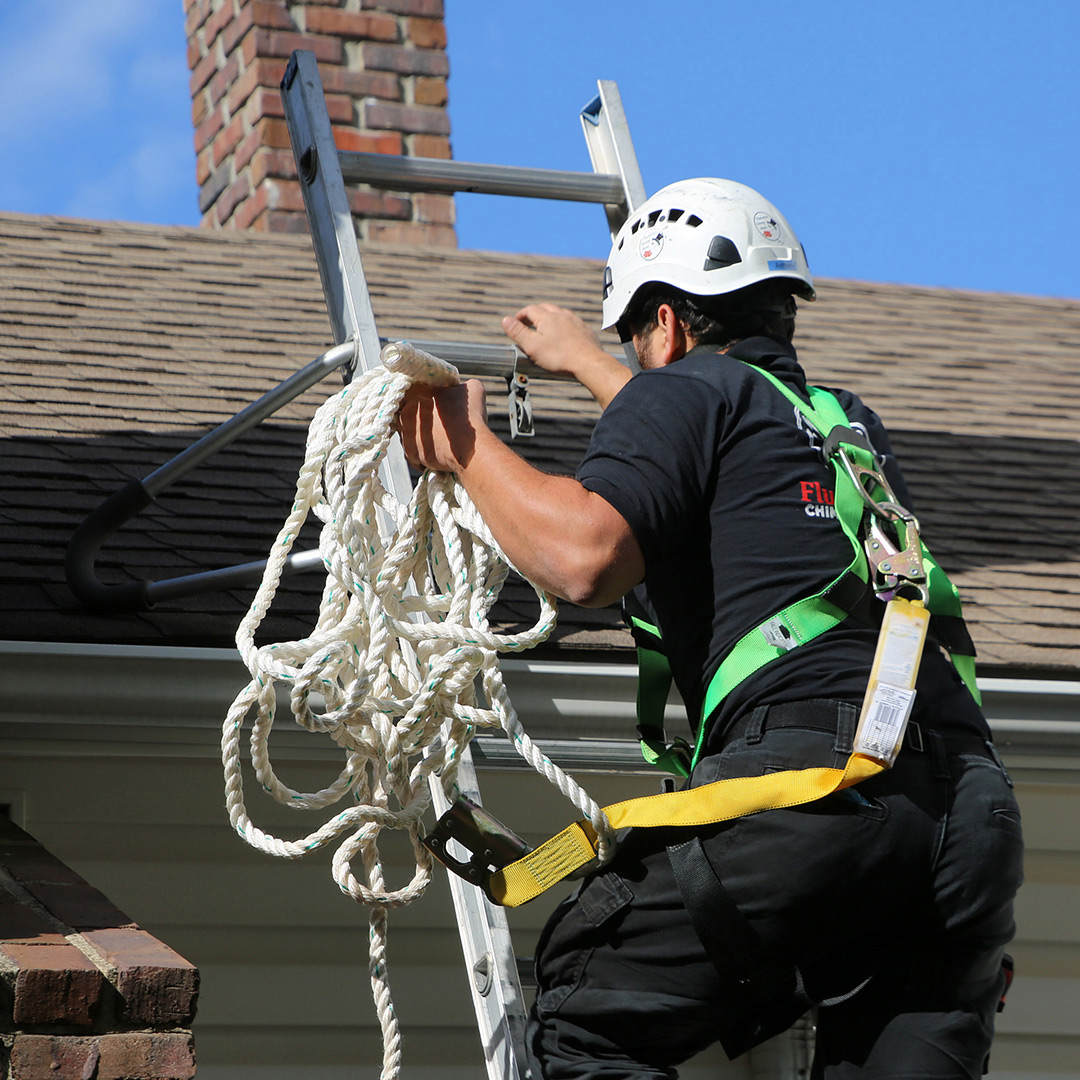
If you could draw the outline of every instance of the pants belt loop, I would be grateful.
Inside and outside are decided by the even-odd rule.
[[[932,769],[932,774],[936,779],[949,780],[951,776],[943,738],[938,731],[923,727],[922,732],[925,746],[930,753],[933,764]]]
[[[994,761],[1001,772],[1007,784],[1011,788],[1015,786],[998,752],[991,739],[984,740],[987,751]]]
[[[770,706],[762,704],[754,709],[747,724],[743,737],[748,744],[755,744],[761,741],[767,716]]]
[[[851,704],[840,702],[837,706],[836,740],[833,749],[836,754],[846,759],[852,752],[859,714],[859,710]]]
[[[914,752],[923,753],[926,749],[922,727],[916,721],[909,721],[903,741],[903,748]]]

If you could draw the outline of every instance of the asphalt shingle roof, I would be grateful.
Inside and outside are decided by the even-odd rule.
[[[65,584],[62,562],[70,533],[88,512],[130,479],[141,478],[333,344],[308,238],[5,215],[0,219],[0,606],[6,639],[153,644],[225,645],[251,597],[243,591],[202,596],[134,614],[99,616],[82,612]],[[853,388],[883,415],[909,480],[928,542],[962,589],[983,669],[1075,676],[1080,666],[1080,541],[1080,301],[825,280],[818,282],[819,303],[802,306],[796,342],[813,381]],[[262,558],[290,503],[308,418],[337,382],[334,375],[172,488],[107,543],[97,566],[104,583],[164,578]],[[534,299],[563,303],[597,326],[600,264],[590,260],[368,245],[362,254],[380,332],[387,336],[482,342],[503,342],[499,317]],[[598,413],[585,392],[568,383],[540,383],[533,387],[538,436],[515,445],[542,468],[572,472]],[[614,611],[591,612],[564,607],[558,646],[624,650],[628,643]],[[309,628],[318,594],[318,574],[290,580],[266,629],[268,637],[291,637]],[[508,585],[500,613],[510,622],[529,617],[529,592]]]

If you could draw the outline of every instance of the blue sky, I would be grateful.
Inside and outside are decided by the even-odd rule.
[[[454,153],[458,159],[570,169],[589,168],[576,114],[594,94],[597,77],[618,80],[648,191],[691,174],[727,176],[755,186],[779,205],[799,233],[820,276],[1080,298],[1076,240],[1080,230],[1080,87],[1075,50],[1080,34],[1080,5],[1073,0],[942,0],[891,5],[854,0],[691,0],[510,4],[487,0],[446,0],[451,67],[450,104]],[[0,210],[180,224],[198,220],[181,0],[3,0],[0,133],[7,165],[0,175]],[[459,242],[465,248],[605,257],[608,240],[602,212],[596,207],[459,195]]]

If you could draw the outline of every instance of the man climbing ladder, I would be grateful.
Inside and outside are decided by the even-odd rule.
[[[632,828],[620,838],[616,856],[558,908],[540,940],[530,1042],[541,1077],[669,1077],[673,1066],[718,1040],[732,1057],[784,1029],[813,1005],[819,1005],[815,1077],[977,1077],[989,1050],[1022,861],[1018,809],[975,699],[962,621],[935,597],[952,595],[912,568],[898,575],[872,544],[900,557],[913,552],[907,515],[885,531],[869,518],[856,529],[837,510],[844,479],[835,468],[792,343],[796,297],[815,299],[803,250],[779,211],[754,191],[725,180],[693,180],[667,187],[631,214],[615,240],[604,281],[604,324],[632,342],[644,371],[633,378],[605,352],[580,320],[553,305],[530,305],[503,323],[508,334],[540,367],[576,376],[605,408],[577,478],[549,476],[530,468],[487,429],[481,385],[410,391],[399,422],[408,455],[424,466],[457,474],[507,556],[531,581],[577,604],[602,605],[633,591],[687,705],[696,740],[689,789],[726,779],[819,768],[842,770],[850,759],[887,600],[910,585],[933,614],[907,733],[893,767],[815,801],[704,826]],[[851,424],[834,426],[887,480],[900,510],[911,505],[879,419],[849,392],[814,397]],[[808,607],[831,617],[809,622],[789,614]]]

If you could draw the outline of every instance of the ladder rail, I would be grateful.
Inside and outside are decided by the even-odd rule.
[[[326,110],[325,99],[314,55],[307,51],[293,52],[282,81],[281,93],[313,244],[334,339],[339,344],[353,337],[356,341],[355,364],[351,369],[371,370],[379,361],[379,341],[372,307],[356,240],[352,216],[338,162],[338,154]],[[402,450],[395,446],[387,456],[386,490],[406,491],[412,488]]]
[[[646,200],[647,196],[617,84],[611,80],[598,80],[598,95],[581,111],[581,123],[594,172],[617,176],[623,192],[619,204],[606,204],[609,227],[613,241],[628,215]]]
[[[358,362],[366,371],[378,359],[378,337],[315,56],[310,50],[293,52],[282,83],[282,98],[331,323],[338,341],[355,336],[358,342]],[[529,1072],[524,1044],[525,1007],[515,964],[506,962],[510,939],[505,911],[491,904],[478,890],[461,881],[462,889],[452,882],[451,892],[466,961],[470,968],[470,989],[490,1080],[525,1080]],[[412,485],[401,444],[394,440],[385,459],[384,487],[402,501],[407,501]],[[480,801],[467,748],[460,758],[458,784],[461,794]],[[428,779],[434,805],[446,808],[440,779],[433,775]],[[393,522],[382,521],[379,526],[390,532]],[[487,970],[481,980],[479,964]]]
[[[610,80],[598,80],[598,95],[581,112],[580,119],[591,162],[595,171],[617,175],[622,185],[623,198],[619,204],[604,204],[612,242],[630,214],[646,200],[647,196],[617,84]],[[623,342],[625,362],[632,374],[640,371],[640,364],[632,341]]]

